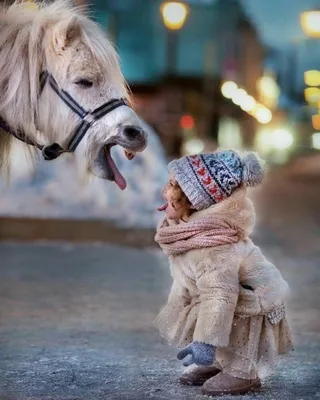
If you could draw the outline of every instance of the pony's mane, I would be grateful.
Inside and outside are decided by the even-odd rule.
[[[118,55],[104,32],[98,25],[89,18],[86,7],[75,7],[70,0],[58,0],[52,3],[38,3],[39,8],[33,7],[26,7],[26,3],[15,2],[10,6],[0,4],[0,114],[10,125],[15,130],[22,130],[27,133],[31,140],[36,138],[36,128],[34,118],[37,113],[40,84],[39,79],[44,63],[42,45],[45,33],[49,27],[62,21],[67,20],[76,15],[82,32],[82,37],[88,47],[101,67],[107,68],[120,85],[126,90],[126,83],[118,67]],[[0,169],[6,165],[12,137],[0,128]]]

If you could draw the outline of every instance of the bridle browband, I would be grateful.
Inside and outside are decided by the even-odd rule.
[[[37,148],[41,151],[45,160],[52,160],[57,158],[63,153],[70,152],[68,153],[74,152],[81,141],[89,129],[91,127],[100,119],[112,111],[121,106],[128,106],[128,105],[125,99],[114,99],[100,106],[92,111],[83,109],[69,93],[62,89],[60,89],[54,77],[47,71],[43,71],[40,75],[40,97],[47,82],[54,91],[60,98],[74,113],[78,115],[81,119],[67,145],[66,148],[62,148],[57,142],[50,145],[45,146],[33,141],[22,131],[15,131],[8,125],[4,119],[0,116],[0,127],[20,141]]]

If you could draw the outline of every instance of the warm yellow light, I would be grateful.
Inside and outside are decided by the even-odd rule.
[[[273,150],[287,150],[293,145],[294,141],[294,137],[292,133],[288,130],[284,128],[279,128],[274,130],[270,130],[270,128],[264,128],[259,129],[257,133],[256,140],[256,145],[259,152],[263,153],[267,153]]]
[[[219,122],[218,135],[218,144],[220,148],[224,148],[243,149],[243,141],[239,122],[235,120],[231,117],[222,116]]]
[[[293,136],[291,132],[285,129],[277,129],[273,131],[272,136],[272,143],[274,147],[280,150],[284,150],[290,148],[292,145],[294,141]]]
[[[311,37],[318,38],[320,37],[320,10],[316,10],[312,11],[308,11],[301,14],[300,18],[301,26],[306,35]]]
[[[320,151],[320,132],[317,132],[312,135],[312,147],[316,149],[319,149]]]
[[[259,153],[264,154],[262,153],[267,153],[272,147],[272,133],[269,128],[262,127],[264,128],[259,128],[255,139],[255,144]]]
[[[275,99],[279,97],[280,91],[278,86],[274,78],[270,76],[263,76],[260,80],[258,85],[262,96],[269,97],[267,98]]]
[[[240,105],[241,109],[247,112],[250,112],[255,108],[256,104],[256,100],[251,96],[249,95],[244,98],[242,103]]]
[[[171,30],[178,30],[182,28],[187,18],[189,11],[189,7],[182,2],[178,1],[169,1],[162,4],[160,8],[164,23],[167,28]]]
[[[313,115],[312,118],[312,124],[314,129],[316,130],[320,130],[320,114],[316,114],[318,115]]]
[[[243,89],[238,89],[234,94],[232,97],[232,100],[234,104],[239,105],[244,101],[247,96],[247,92]]]
[[[262,124],[266,124],[270,122],[272,119],[272,115],[271,111],[267,108],[261,105],[257,105],[255,109],[253,110],[253,114],[258,121],[259,122]]]
[[[320,102],[320,89],[315,87],[309,87],[304,90],[305,98],[307,102],[313,104],[318,102],[319,100]]]
[[[226,98],[231,99],[238,89],[238,87],[236,83],[231,81],[227,81],[226,83],[225,81],[221,87],[221,91],[222,95]]]
[[[320,86],[320,71],[316,70],[311,70],[309,71],[305,71],[304,74],[304,81],[306,85],[311,86]]]
[[[280,93],[280,90],[278,85],[274,77],[271,75],[265,74],[258,82],[259,97],[260,101],[268,107],[272,109],[276,108],[278,101]]]
[[[201,139],[195,138],[187,141],[184,145],[184,152],[189,155],[192,154],[196,154],[201,153],[204,149],[204,143]]]
[[[238,106],[244,111],[255,117],[260,123],[265,124],[269,123],[272,118],[272,112],[268,108],[263,105],[256,102],[255,98],[250,95],[243,89],[238,87],[236,83],[232,81],[226,81],[221,87],[221,92],[224,97],[232,100],[233,103]]]

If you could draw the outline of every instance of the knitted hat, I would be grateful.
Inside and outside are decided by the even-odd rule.
[[[172,161],[168,166],[169,170],[173,173],[177,182],[193,206],[198,210],[204,209],[223,200],[231,195],[239,186],[254,186],[259,185],[262,181],[264,173],[263,168],[263,162],[256,153],[250,152],[239,153],[231,150],[222,150],[211,153],[188,156]]]

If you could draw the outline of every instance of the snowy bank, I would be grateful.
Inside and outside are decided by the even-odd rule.
[[[49,162],[40,159],[34,171],[31,169],[25,155],[18,145],[13,161],[12,181],[8,184],[0,180],[0,216],[6,216],[48,218],[103,219],[114,221],[124,226],[154,227],[160,216],[156,209],[161,202],[161,192],[168,176],[166,167],[167,161],[161,144],[157,135],[148,125],[149,143],[147,149],[142,153],[137,154],[131,162],[126,159],[121,148],[114,148],[113,155],[116,162],[128,183],[127,189],[123,192],[113,183],[93,178],[90,182],[83,183],[78,175],[74,157],[66,154],[59,159]]]

